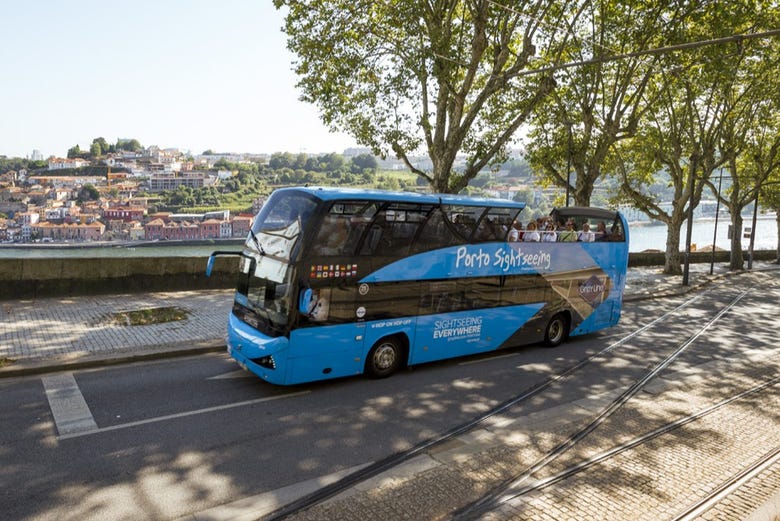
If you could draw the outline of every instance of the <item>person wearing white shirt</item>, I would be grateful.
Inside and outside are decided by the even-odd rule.
[[[523,236],[523,240],[526,242],[539,242],[541,238],[536,228],[536,221],[530,221],[527,226],[527,228]]]
[[[542,232],[541,237],[542,242],[557,242],[557,234],[555,230],[554,226],[550,221],[546,226],[546,230]]]
[[[585,222],[587,223],[583,223],[582,228],[578,235],[578,240],[581,242],[595,242],[595,233],[590,230],[589,223]]]

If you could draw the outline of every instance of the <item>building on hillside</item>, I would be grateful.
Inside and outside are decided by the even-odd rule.
[[[37,224],[40,220],[40,214],[36,211],[26,211],[24,212],[17,212],[15,215],[15,219],[18,224],[23,225],[32,225]]]
[[[231,221],[232,225],[232,237],[236,237],[243,238],[247,237],[253,221],[253,217],[248,216],[240,214],[234,217]]]
[[[84,167],[90,165],[89,161],[78,158],[61,158],[51,157],[48,161],[48,169],[50,170],[71,169]]]
[[[30,226],[33,234],[39,239],[43,239],[48,238],[54,241],[96,241],[100,240],[105,232],[105,225],[101,222],[70,224],[67,223],[59,224],[45,222]]]
[[[214,219],[208,219],[201,221],[198,225],[200,229],[200,239],[216,239],[220,238],[221,228],[221,221]]]
[[[168,190],[175,190],[180,186],[184,186],[192,188],[201,188],[209,186],[213,186],[216,182],[216,176],[199,171],[191,172],[153,172],[149,180],[149,190],[153,192]]]
[[[51,186],[55,188],[68,188],[73,189],[90,184],[94,186],[105,184],[105,177],[99,176],[67,176],[50,174],[48,175],[36,175],[29,176],[29,182],[46,186]]]
[[[200,239],[200,229],[198,225],[190,222],[164,222],[160,219],[155,219],[144,226],[145,234],[146,241],[161,240],[196,240]]]
[[[145,213],[145,209],[141,207],[127,206],[110,206],[102,211],[102,216],[104,220],[117,220],[126,222],[135,221],[141,221],[143,218]]]
[[[78,205],[64,205],[62,206],[47,208],[44,212],[44,220],[49,222],[58,223],[70,223],[80,221],[81,209]]]

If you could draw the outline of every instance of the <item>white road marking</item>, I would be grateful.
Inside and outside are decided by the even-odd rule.
[[[233,408],[286,398],[308,394],[312,391],[307,390],[299,392],[250,400],[179,413],[172,414],[163,416],[100,428],[95,427],[93,430],[88,430],[65,435],[61,435],[57,438],[60,440],[73,438],[134,427],[191,416],[230,409]]]
[[[65,373],[56,375],[42,377],[42,381],[59,436],[68,435],[75,435],[79,433],[92,431],[98,428],[90,410],[78,386],[72,373]]]
[[[232,379],[237,378],[257,378],[256,376],[249,372],[240,368],[239,370],[232,371],[215,376],[207,378],[207,380]]]

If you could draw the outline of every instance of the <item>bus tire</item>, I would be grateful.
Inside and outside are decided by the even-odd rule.
[[[401,366],[404,350],[403,346],[398,337],[392,336],[380,339],[372,348],[368,354],[365,365],[365,373],[374,378],[384,378],[390,376]]]
[[[568,335],[569,321],[568,316],[564,313],[558,313],[549,320],[545,329],[544,344],[549,347],[557,347],[566,339]]]

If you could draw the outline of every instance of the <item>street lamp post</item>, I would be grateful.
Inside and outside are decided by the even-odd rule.
[[[695,192],[695,183],[694,168],[690,169],[689,185],[691,188],[691,192],[688,205],[686,246],[684,256],[684,264],[682,285],[686,287],[689,283],[689,272],[691,240],[693,221],[693,204]]]
[[[712,275],[714,270],[715,248],[717,233],[718,221],[719,215],[720,197],[723,174],[723,170],[721,167],[720,171],[718,187],[716,197],[716,203],[715,228],[714,228],[712,245],[711,256],[710,275]]]
[[[756,191],[756,197],[754,203],[754,210],[752,220],[752,224],[749,247],[748,266],[748,270],[752,269],[753,260],[754,252],[754,244],[756,232],[757,216],[757,212],[759,201],[760,190],[757,186]]]

